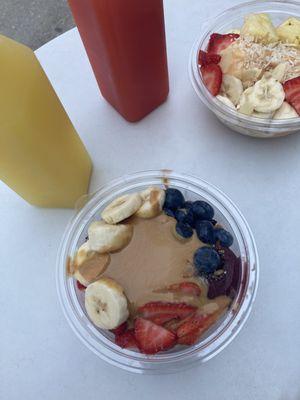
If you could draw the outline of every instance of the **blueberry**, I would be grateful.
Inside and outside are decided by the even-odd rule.
[[[168,188],[166,191],[166,196],[164,206],[164,208],[175,210],[182,207],[185,201],[183,196],[181,192],[179,190],[172,188]]]
[[[209,221],[204,221],[198,220],[195,225],[196,232],[199,239],[200,240],[204,243],[214,244],[215,242],[215,236],[213,224]]]
[[[183,207],[188,210],[192,208],[193,202],[191,201],[185,201],[184,206]]]
[[[220,228],[214,230],[216,231],[214,232],[216,241],[219,241],[220,245],[224,247],[230,247],[233,243],[233,236],[229,232],[224,229]]]
[[[186,239],[192,237],[193,233],[193,230],[189,225],[182,222],[177,222],[176,227],[176,232],[181,236]]]
[[[200,248],[195,252],[194,257],[194,264],[196,268],[198,273],[201,275],[208,275],[213,273],[219,267],[221,263],[221,259],[220,256],[216,250],[210,247],[206,246]]]
[[[183,223],[185,222],[186,214],[185,210],[180,210],[182,209],[175,211],[175,217],[178,222],[183,222]]]
[[[173,210],[166,208],[163,209],[165,214],[171,217],[175,218],[175,214]]]
[[[181,209],[180,209],[175,212],[175,217],[178,222],[182,222],[187,224],[191,226],[192,227],[194,227],[194,219],[193,214],[191,210]]]
[[[214,210],[207,202],[201,201],[195,201],[192,206],[192,210],[196,219],[205,220],[212,220],[214,215]]]

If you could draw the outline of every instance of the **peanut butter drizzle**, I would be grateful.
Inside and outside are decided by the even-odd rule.
[[[198,278],[192,277],[186,278],[190,272],[193,261],[194,252],[204,244],[194,235],[189,241],[180,241],[175,238],[172,232],[174,230],[176,221],[172,218],[162,214],[152,219],[132,218],[127,222],[134,226],[134,232],[133,237],[129,245],[121,251],[117,253],[111,254],[111,260],[109,265],[103,276],[109,277],[115,280],[123,287],[129,301],[134,307],[138,306],[150,301],[184,301],[191,304],[199,305],[204,303],[206,298],[206,288],[203,282]],[[194,281],[202,288],[202,295],[200,299],[189,296],[179,296],[171,292],[160,293],[156,291],[174,283],[184,282],[182,281]]]

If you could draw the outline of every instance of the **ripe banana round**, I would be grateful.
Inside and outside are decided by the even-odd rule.
[[[224,104],[233,109],[235,109],[235,106],[230,99],[226,97],[221,95],[217,95],[216,98]]]
[[[134,193],[132,194],[127,194],[120,197],[116,199],[103,210],[101,214],[102,218],[109,224],[116,224],[126,219],[135,214],[137,210],[142,206],[143,200],[139,193]]]
[[[295,109],[286,102],[283,102],[282,106],[276,111],[273,118],[277,120],[280,119],[286,119],[299,117]]]
[[[274,112],[266,113],[260,113],[256,111],[255,110],[252,114],[252,116],[263,119],[272,119],[274,114]]]
[[[254,105],[251,98],[251,94],[253,93],[253,87],[254,86],[250,87],[244,91],[240,99],[240,103],[237,108],[239,112],[244,114],[247,115],[252,115],[252,114],[254,110]]]
[[[221,89],[221,92],[225,94],[231,101],[234,105],[237,105],[243,92],[243,86],[242,81],[234,76],[226,74],[224,74],[223,77]]]
[[[127,246],[132,238],[133,234],[133,226],[129,224],[111,225],[107,224],[103,221],[94,221],[90,226],[88,230],[89,240],[88,242],[90,250],[92,250],[102,254],[107,253],[114,252],[122,249]]]
[[[155,187],[150,187],[139,194],[141,195],[141,196],[144,202],[137,212],[136,213],[137,216],[143,218],[152,218],[160,214],[162,210],[165,199],[165,191],[159,188]]]
[[[252,93],[250,95],[250,100],[254,106],[254,110],[258,112],[265,113],[274,112],[280,108],[285,98],[285,94],[282,85],[270,74],[265,74],[263,78],[259,81],[254,84]]]
[[[102,278],[88,286],[85,292],[85,306],[88,316],[96,326],[102,329],[114,329],[127,320],[129,315],[127,300],[122,287],[115,281],[109,278]]]

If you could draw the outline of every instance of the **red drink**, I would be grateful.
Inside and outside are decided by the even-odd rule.
[[[169,88],[166,50],[163,5],[163,0],[69,0],[70,5],[102,94],[107,101],[125,118],[132,122],[140,120],[166,100]]]

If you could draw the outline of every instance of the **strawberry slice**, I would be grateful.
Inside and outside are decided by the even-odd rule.
[[[120,325],[116,328],[111,330],[111,332],[115,334],[116,335],[120,335],[124,333],[127,329],[127,321],[126,321]]]
[[[161,326],[172,320],[176,319],[176,316],[174,319],[174,314],[169,314],[161,313],[163,314],[158,314],[154,316],[149,318],[152,322],[156,324]]]
[[[77,286],[78,289],[81,290],[81,291],[87,289],[85,288],[87,287],[82,284],[77,280],[76,282]]]
[[[299,115],[300,115],[300,76],[287,81],[283,84],[283,87],[286,95],[286,99],[289,104],[293,106]]]
[[[212,95],[215,96],[220,92],[220,90],[222,82],[222,71],[219,65],[215,64],[208,64],[210,65],[205,65],[201,66],[201,71],[203,80],[205,85]]]
[[[121,334],[116,335],[115,339],[115,343],[122,348],[132,348],[137,347],[137,344],[133,328]]]
[[[188,334],[196,330],[198,330],[204,326],[206,320],[207,320],[208,316],[205,314],[194,313],[183,321],[182,322],[178,328],[176,333],[177,333],[178,338],[179,338]]]
[[[150,321],[142,318],[137,318],[135,322],[135,329],[134,327],[136,341],[141,352],[147,354],[156,354],[157,352],[167,350],[173,347],[176,343],[176,334],[173,333],[162,327],[157,325]]]
[[[185,320],[185,322],[181,324],[177,330],[178,342],[180,344],[191,345],[196,343],[204,332],[210,328],[217,320],[222,313],[222,312],[218,311],[211,315],[203,314],[196,313]]]
[[[201,295],[201,290],[199,286],[196,283],[192,282],[182,282],[178,284],[169,285],[168,290],[172,292],[184,294],[186,295],[197,296],[197,297]]]
[[[150,319],[160,314],[172,314],[174,319],[175,317],[182,319],[185,318],[192,313],[196,311],[196,307],[185,303],[176,303],[162,302],[156,301],[158,302],[150,302],[138,308],[138,312],[142,317]]]
[[[200,65],[217,64],[220,62],[221,58],[221,56],[217,54],[209,53],[200,50],[198,58],[198,64]]]
[[[210,39],[208,44],[207,51],[208,53],[219,54],[224,50],[237,39],[241,36],[238,34],[226,34],[222,35],[222,34],[215,33],[210,36]]]

